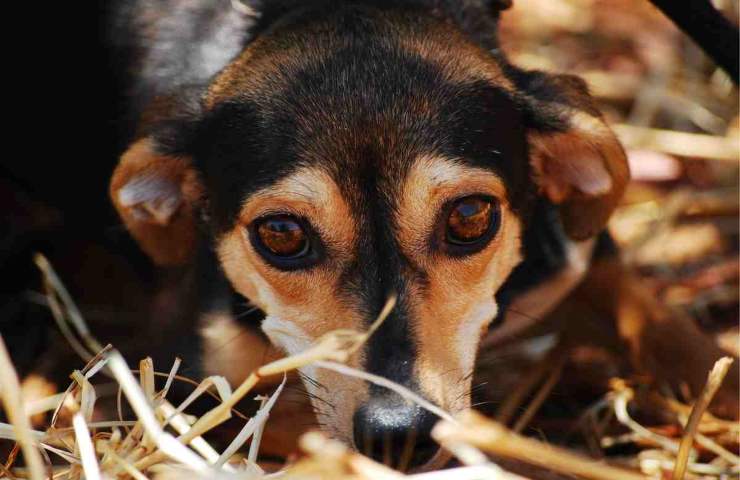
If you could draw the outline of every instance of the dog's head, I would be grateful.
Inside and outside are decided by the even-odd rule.
[[[601,230],[629,178],[623,150],[594,107],[581,81],[572,77],[520,71],[483,47],[461,24],[438,11],[387,9],[358,4],[329,9],[305,9],[283,16],[261,32],[189,105],[185,92],[163,100],[147,130],[125,153],[111,183],[111,195],[125,222],[145,251],[161,264],[186,264],[203,236],[208,236],[231,286],[266,313],[262,328],[274,344],[291,354],[302,350],[323,334],[338,328],[366,330],[392,294],[398,297],[397,307],[350,362],[355,366],[402,384],[451,412],[468,408],[471,379],[479,339],[497,313],[496,293],[521,258],[521,238],[532,199],[540,195],[559,205],[564,229],[574,239],[584,239]],[[340,439],[379,456],[388,441],[396,459],[408,447],[410,430],[418,448],[412,464],[427,463],[436,453],[428,437],[434,418],[389,391],[322,370],[308,373],[318,382],[307,384],[323,427]]]

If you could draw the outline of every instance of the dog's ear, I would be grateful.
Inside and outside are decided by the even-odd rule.
[[[560,206],[562,222],[566,233],[573,239],[584,239],[594,235],[604,228],[609,217],[622,197],[630,176],[625,152],[614,134],[605,122],[592,100],[583,81],[579,78],[567,75],[550,75],[534,71],[523,82],[528,105],[530,124],[528,131],[528,140],[532,170],[541,194]]]
[[[201,183],[188,157],[162,153],[158,151],[156,140],[150,136],[134,142],[122,156],[111,180],[109,193],[114,204],[125,225],[145,253],[149,255],[156,264],[164,266],[182,265],[192,258],[197,240],[196,221],[196,210],[202,196]]]

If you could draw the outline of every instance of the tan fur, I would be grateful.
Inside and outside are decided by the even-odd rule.
[[[432,157],[421,157],[412,168],[402,193],[399,208],[399,239],[405,254],[427,272],[429,285],[411,285],[409,294],[412,311],[413,331],[418,353],[415,373],[424,393],[434,401],[454,412],[469,406],[466,394],[470,386],[470,379],[463,380],[472,370],[480,336],[497,312],[493,295],[520,260],[521,224],[511,211],[505,199],[505,189],[501,179],[490,171],[466,166],[451,159]],[[500,200],[502,218],[499,232],[483,251],[465,258],[454,258],[443,255],[429,255],[420,247],[429,238],[440,208],[448,201],[471,194],[487,194]]]
[[[417,158],[399,192],[385,192],[397,200],[396,235],[403,255],[427,275],[428,284],[407,284],[406,300],[416,352],[415,376],[424,396],[453,413],[468,408],[471,375],[481,337],[498,310],[493,296],[520,260],[522,224],[509,206],[503,180],[489,170],[468,166],[453,159],[428,155]],[[357,221],[332,176],[320,167],[304,167],[244,200],[236,227],[217,238],[216,251],[222,267],[232,286],[267,314],[261,327],[274,345],[290,354],[299,353],[332,329],[366,329],[363,306],[337,294],[345,267],[355,261],[358,230]],[[574,110],[571,117],[572,130],[563,133],[529,135],[533,167],[543,193],[563,206],[563,223],[573,239],[592,235],[602,227],[622,193],[629,175],[623,151],[602,120]],[[317,64],[348,45],[330,23],[315,22],[310,26],[285,28],[278,34],[265,33],[245,48],[241,55],[216,76],[205,97],[206,110],[236,98],[259,103],[263,97],[278,95],[304,67]],[[460,84],[483,81],[512,92],[515,88],[489,53],[469,41],[451,25],[433,19],[410,22],[399,14],[370,13],[379,38],[390,49],[411,52],[438,66],[448,82]],[[271,266],[253,249],[246,228],[259,217],[277,212],[306,217],[327,247],[326,261],[305,270],[283,271]],[[442,206],[453,199],[475,194],[489,195],[500,201],[501,225],[495,238],[480,252],[458,259],[428,248]],[[301,371],[327,387],[305,382],[310,393],[335,405],[312,399],[320,423],[333,435],[352,444],[352,414],[369,397],[366,383],[312,367]],[[195,236],[191,206],[198,199],[187,194],[177,216],[159,225],[137,223],[123,205],[117,205],[131,231],[149,254],[160,263],[182,263],[192,252]],[[214,349],[227,333],[238,333],[234,325],[216,317],[205,327],[207,369],[224,374],[235,382],[264,359],[262,347],[254,348],[249,335],[221,351]],[[342,136],[372,137],[386,152],[405,151],[403,138],[393,137],[395,117],[387,117],[370,131],[359,132],[338,121],[334,108],[316,109],[318,117],[297,118],[297,132],[314,132],[320,128],[325,142],[341,154],[346,146],[358,143]],[[122,160],[111,188],[112,197],[136,172],[150,170],[156,159],[158,171],[183,185],[183,191],[197,191],[187,160],[154,155],[149,143],[135,144]],[[434,118],[438,107],[424,92],[409,101],[404,115]],[[331,159],[315,158],[328,152],[307,147],[297,159],[331,163]],[[361,368],[364,353],[360,351],[348,364]]]
[[[519,260],[521,226],[506,203],[504,183],[488,170],[468,167],[451,159],[423,156],[415,162],[402,189],[397,218],[399,242],[405,255],[428,272],[430,284],[423,290],[412,284],[408,293],[412,307],[413,335],[419,351],[417,373],[424,394],[444,407],[457,412],[469,404],[466,393],[471,379],[462,379],[472,370],[479,337],[497,311],[493,295]],[[359,305],[349,305],[329,292],[338,292],[341,268],[353,260],[357,240],[354,219],[336,184],[322,169],[306,167],[250,197],[242,207],[240,225],[219,240],[218,253],[227,276],[236,289],[267,313],[263,328],[272,341],[289,353],[296,353],[329,331],[340,328],[364,329]],[[502,216],[501,229],[491,244],[480,253],[464,259],[453,259],[443,255],[430,256],[426,244],[443,205],[450,200],[472,194],[485,194],[500,199]],[[266,264],[249,242],[245,227],[263,214],[286,212],[307,218],[331,250],[330,261],[305,271],[282,272]],[[348,439],[351,435],[353,412],[367,396],[366,386],[354,380],[327,372],[308,369],[303,372],[327,385],[331,392],[331,402],[342,406],[330,412],[318,401],[319,418],[336,436]],[[307,384],[313,394],[325,397],[327,392]],[[352,363],[359,367],[361,357],[357,356]]]

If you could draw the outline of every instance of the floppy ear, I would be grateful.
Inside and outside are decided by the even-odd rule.
[[[202,196],[201,185],[189,158],[164,154],[157,151],[156,142],[149,136],[134,142],[123,155],[112,177],[109,193],[118,212],[130,232],[145,253],[149,255],[156,264],[164,266],[182,265],[192,258],[197,238],[195,210]]]
[[[533,103],[530,115],[539,116],[538,124],[529,129],[528,136],[531,164],[535,180],[542,194],[554,203],[560,205],[562,223],[566,233],[573,239],[583,239],[593,236],[603,229],[622,196],[630,176],[625,152],[614,134],[605,122],[596,108],[582,80],[567,75],[547,76],[538,73],[530,99]]]

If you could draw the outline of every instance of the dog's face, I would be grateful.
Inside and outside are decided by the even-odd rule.
[[[521,258],[521,239],[532,197],[539,194],[562,206],[564,227],[576,239],[598,232],[622,191],[627,175],[623,153],[578,84],[569,79],[517,72],[476,45],[452,24],[430,17],[350,8],[317,18],[305,15],[285,19],[257,38],[205,89],[198,114],[183,127],[167,118],[126,152],[111,184],[112,197],[132,233],[153,258],[163,264],[186,263],[199,239],[195,216],[201,211],[222,269],[234,289],[266,313],[262,328],[274,344],[290,354],[302,351],[323,334],[336,329],[366,330],[392,295],[398,296],[397,306],[350,364],[398,382],[453,413],[469,407],[470,384],[479,340],[497,313],[496,293]],[[396,460],[415,442],[417,446],[412,465],[427,463],[437,453],[427,437],[435,418],[388,391],[326,371],[305,371],[315,382],[307,382],[320,423],[329,433],[379,457],[388,444]]]

